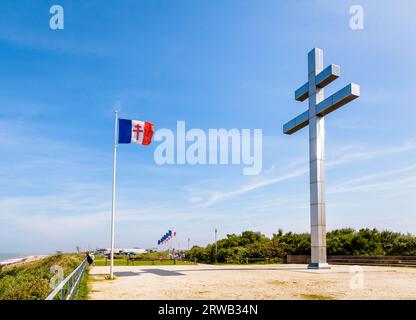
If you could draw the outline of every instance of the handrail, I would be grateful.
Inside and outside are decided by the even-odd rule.
[[[74,270],[49,294],[45,300],[53,300],[60,292],[59,298],[62,300],[69,300],[74,298],[78,290],[79,284],[82,277],[86,269],[87,263],[87,259],[84,259],[80,265]]]

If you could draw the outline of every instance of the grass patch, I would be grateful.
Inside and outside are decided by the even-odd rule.
[[[335,300],[335,297],[327,295],[315,294],[301,294],[301,298],[302,297],[309,300]]]
[[[84,273],[79,285],[78,291],[76,296],[76,300],[88,300],[89,288],[88,284],[89,280],[89,266],[87,266],[87,270]]]
[[[54,265],[62,266],[64,273],[64,278],[75,269],[82,261],[84,256],[80,254],[57,254],[45,258],[41,260],[21,264],[14,266],[5,266],[0,269],[0,300],[44,300],[52,290],[49,284],[50,280],[53,275],[50,272],[50,268]],[[86,279],[83,279],[84,285],[80,289],[79,295],[84,297],[87,293]]]
[[[279,280],[272,280],[274,281],[270,281],[269,284],[276,285],[283,285],[288,284],[288,282]]]
[[[156,261],[158,260],[152,261],[143,261],[137,260],[133,262],[134,261],[129,261],[125,259],[115,259],[114,262],[114,266],[141,266],[162,265],[174,265],[174,261]],[[93,262],[95,266],[108,266],[110,265],[110,261],[109,259],[106,263],[105,259],[97,259]],[[189,265],[193,264],[193,263],[185,261],[181,261],[177,260],[175,265]]]
[[[241,261],[235,260],[230,260],[226,262],[222,262],[212,263],[209,264],[220,265],[247,265],[260,265],[279,264],[284,264],[285,262],[281,259],[270,259],[267,261],[250,261],[249,259],[248,263],[243,259],[239,260]]]
[[[202,294],[209,293],[209,291],[195,291],[194,294]]]
[[[89,280],[88,278],[89,282],[87,283],[95,282],[97,282],[106,281],[108,277],[109,280],[109,275],[89,275]]]

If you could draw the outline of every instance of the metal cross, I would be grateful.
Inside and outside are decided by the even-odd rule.
[[[308,99],[309,105],[308,110],[283,125],[283,133],[291,135],[309,124],[309,156],[310,178],[310,205],[311,239],[311,260],[307,268],[315,269],[330,268],[327,262],[326,247],[326,226],[325,203],[325,179],[324,156],[324,116],[328,114],[360,96],[360,85],[351,83],[345,87],[324,100],[324,92],[323,88],[339,77],[340,73],[340,66],[332,64],[323,70],[323,49],[315,48],[308,53],[308,82],[295,91],[295,99],[300,102]]]

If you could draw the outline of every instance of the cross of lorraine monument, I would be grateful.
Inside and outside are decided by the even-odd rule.
[[[308,110],[283,125],[283,133],[291,135],[309,124],[309,156],[310,178],[310,211],[311,233],[311,261],[307,268],[314,269],[329,269],[330,267],[327,262],[326,245],[326,225],[325,202],[325,178],[324,155],[324,116],[328,114],[360,96],[360,85],[351,83],[345,87],[324,100],[324,92],[323,88],[339,77],[340,73],[340,66],[332,64],[323,70],[323,49],[315,48],[308,53],[308,82],[295,91],[295,100],[300,101],[308,100]]]

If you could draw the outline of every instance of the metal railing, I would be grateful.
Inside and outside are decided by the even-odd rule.
[[[87,264],[87,259],[84,259],[82,263],[63,280],[47,297],[45,300],[53,300],[57,298],[61,300],[70,300],[75,298],[78,291],[80,282],[86,270]]]

